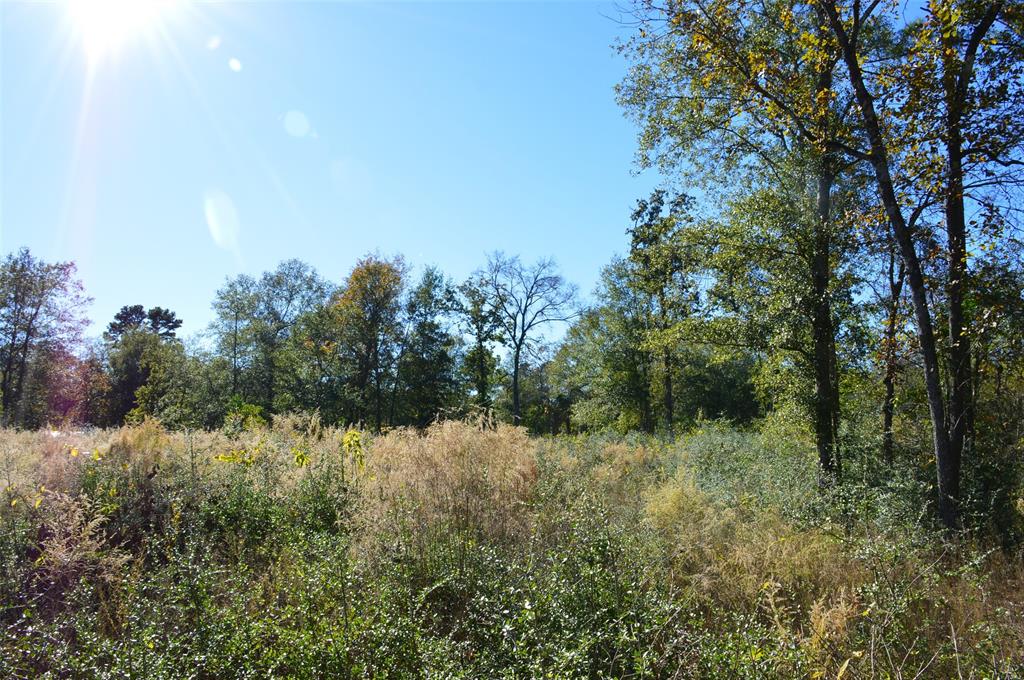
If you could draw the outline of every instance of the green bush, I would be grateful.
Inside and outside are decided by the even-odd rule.
[[[806,440],[777,422],[746,430],[706,421],[673,444],[653,437],[602,435],[533,439],[512,428],[485,430],[457,422],[359,440],[351,432],[281,422],[234,433],[170,434],[151,422],[121,431],[83,435],[94,439],[56,445],[23,436],[0,516],[1,676],[15,678],[533,678],[717,678],[1020,677],[1024,660],[1024,571],[1012,554],[970,541],[953,542],[924,523],[917,500],[927,498],[927,486],[912,476],[885,484],[862,477],[819,494]]]

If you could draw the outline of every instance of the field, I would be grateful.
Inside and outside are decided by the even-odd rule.
[[[1024,675],[1024,570],[1007,552],[930,532],[921,520],[923,496],[897,474],[890,487],[844,484],[841,492],[818,492],[811,444],[797,432],[739,430],[705,421],[671,446],[653,438],[607,436],[531,438],[522,429],[485,423],[443,422],[424,430],[396,429],[381,435],[323,427],[316,418],[291,416],[220,432],[169,433],[155,421],[119,429],[72,433],[6,431],[2,436],[3,504],[0,535],[1,667],[9,678],[437,677],[860,678],[1010,678]]]

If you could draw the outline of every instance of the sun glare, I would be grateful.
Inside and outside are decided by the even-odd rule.
[[[91,65],[99,62],[103,57],[115,53],[128,42],[135,40],[158,28],[161,22],[178,2],[174,0],[68,0],[68,11],[74,30],[79,37]]]

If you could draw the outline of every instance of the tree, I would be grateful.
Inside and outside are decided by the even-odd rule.
[[[104,337],[106,343],[109,395],[107,402],[110,421],[115,424],[120,424],[134,411],[142,405],[142,411],[155,416],[154,397],[149,396],[149,404],[140,404],[140,390],[146,390],[150,380],[154,378],[154,370],[166,372],[164,365],[170,356],[181,349],[175,333],[182,323],[173,311],[159,307],[152,308],[147,312],[142,305],[123,306],[108,325]],[[150,393],[159,388],[151,386],[147,388]],[[175,346],[169,349],[163,345]]]
[[[211,330],[215,338],[219,355],[227,358],[230,364],[231,382],[231,396],[239,396],[242,389],[242,373],[248,366],[253,341],[252,332],[257,301],[255,292],[256,282],[251,276],[241,275],[228,281],[216,294],[212,305],[216,316],[211,325]]]
[[[151,330],[166,339],[175,338],[177,329],[181,327],[182,322],[173,311],[159,307],[154,307],[147,311],[147,319]]]
[[[576,288],[560,276],[552,259],[542,259],[531,266],[524,266],[518,257],[509,257],[499,252],[490,255],[486,269],[478,275],[486,282],[489,304],[496,314],[500,338],[511,352],[512,378],[512,417],[514,425],[519,425],[522,419],[522,410],[520,388],[520,371],[523,359],[535,347],[538,340],[537,331],[548,324],[567,321],[575,315]]]
[[[376,430],[380,430],[384,423],[396,376],[395,372],[402,338],[401,313],[402,295],[406,285],[407,267],[402,257],[387,259],[371,254],[357,262],[336,295],[332,303],[337,312],[340,332],[338,342],[343,361],[349,366],[349,382],[355,397],[348,420],[355,421],[372,418]]]
[[[217,293],[213,306],[217,316],[211,326],[219,354],[227,359],[231,367],[231,394],[259,406],[271,414],[291,401],[291,395],[279,393],[278,384],[286,380],[281,364],[292,330],[304,315],[324,305],[329,297],[329,286],[311,266],[293,258],[280,263],[274,271],[263,273],[259,280],[242,274],[229,282]]]
[[[455,290],[436,267],[426,267],[419,283],[411,290],[405,304],[404,316],[407,326],[397,364],[399,397],[393,401],[392,422],[398,414],[402,420],[421,428],[455,407],[459,396],[458,361],[459,339],[450,332],[447,319],[449,314],[455,307]],[[395,401],[400,409],[400,414],[394,413]]]
[[[159,307],[152,308],[147,312],[142,305],[123,306],[116,314],[113,321],[108,326],[105,335],[108,339],[115,341],[127,332],[144,328],[166,339],[175,338],[177,329],[181,326],[182,322],[173,311]]]
[[[485,412],[492,407],[492,394],[498,362],[491,349],[491,343],[498,339],[498,320],[497,311],[490,303],[487,281],[482,275],[478,274],[469,278],[459,286],[457,306],[465,331],[470,337],[471,346],[463,360],[463,373],[467,376],[473,392],[473,398],[477,407]]]
[[[339,311],[335,305],[329,303],[304,314],[297,323],[289,339],[289,346],[284,354],[281,369],[285,377],[285,391],[290,402],[282,404],[285,408],[309,411],[318,411],[326,422],[337,422],[353,416],[345,384],[349,377],[343,360],[341,344],[343,333]]]
[[[813,5],[842,57],[846,78],[855,97],[866,142],[866,151],[847,150],[871,165],[879,198],[904,264],[916,321],[930,416],[937,473],[939,517],[948,528],[960,527],[959,506],[962,459],[971,415],[968,372],[970,352],[968,324],[963,305],[968,263],[964,200],[971,188],[979,190],[1018,183],[1019,150],[1024,133],[1020,70],[1021,42],[1020,8],[1018,4],[934,2],[914,48],[890,69],[869,70],[864,68],[872,34],[886,30],[893,20],[883,16],[880,2],[844,7],[833,0],[816,0]],[[920,218],[934,204],[944,205],[947,265],[944,286],[949,324],[949,368],[953,379],[947,406],[931,299],[935,290],[928,282],[918,249]],[[972,187],[965,181],[968,171],[963,160],[969,159],[982,179]],[[882,121],[889,112],[903,118],[899,127]],[[931,182],[936,165],[944,170],[944,180]],[[1001,21],[1003,29],[999,39],[987,39]],[[893,111],[894,102],[908,102],[905,111]],[[939,93],[929,99],[918,92]],[[1010,176],[996,177],[1008,168]],[[933,131],[936,120],[941,132]]]
[[[659,356],[661,362],[662,392],[666,430],[671,438],[674,432],[675,412],[675,398],[673,384],[679,325],[693,312],[698,302],[696,288],[690,275],[693,268],[686,261],[686,253],[678,240],[689,218],[687,211],[693,200],[684,195],[679,195],[666,206],[664,191],[656,190],[648,200],[639,200],[632,216],[634,224],[629,231],[631,242],[629,259],[634,266],[630,270],[632,286],[649,297],[652,314],[651,324],[644,342]]]
[[[681,171],[706,189],[727,195],[723,205],[771,185],[783,186],[809,208],[802,219],[794,223],[790,240],[803,240],[807,254],[798,263],[811,288],[802,300],[810,333],[814,391],[812,407],[822,480],[827,482],[839,476],[840,458],[837,437],[840,399],[835,340],[838,330],[831,299],[835,288],[835,266],[845,258],[843,226],[836,221],[836,187],[847,169],[840,152],[850,146],[849,96],[834,86],[833,69],[840,55],[819,38],[820,22],[811,8],[785,1],[681,0],[663,5],[645,0],[637,6],[638,33],[623,49],[635,61],[629,76],[618,88],[620,101],[641,125],[640,162],[644,167],[657,162],[666,173]]]
[[[106,330],[105,335],[109,340],[116,340],[129,331],[139,330],[146,319],[146,312],[143,305],[133,305],[129,306],[124,306],[114,315],[114,320],[109,323]]]
[[[139,406],[138,393],[150,380],[151,370],[155,363],[154,356],[161,352],[161,346],[166,343],[159,335],[145,328],[138,328],[125,331],[114,339],[107,340],[106,361],[110,391],[109,400],[109,417],[111,424],[122,425],[129,414]]]
[[[532,432],[552,434],[567,433],[573,431],[572,416],[572,406],[575,395],[566,390],[568,383],[559,379],[560,364],[551,357],[535,353],[524,360],[521,368],[522,416],[521,423]]]
[[[140,362],[147,375],[146,381],[136,392],[136,405],[131,413],[131,417],[153,416],[169,427],[196,429],[215,427],[223,423],[229,400],[229,373],[226,361],[197,346],[188,347],[182,342],[162,342],[148,347]]]
[[[279,354],[296,323],[306,313],[324,304],[328,297],[329,287],[314,269],[307,264],[296,259],[281,262],[274,271],[264,273],[256,284],[253,311],[254,315],[250,325],[254,346],[254,360],[250,367],[254,374],[252,385],[255,391],[251,400],[269,412],[277,412],[277,384],[281,376],[278,370]]]
[[[568,384],[565,391],[579,394],[573,406],[573,420],[581,426],[591,429],[611,427],[623,432],[637,429],[653,433],[655,426],[652,383],[655,359],[648,342],[654,318],[653,298],[635,286],[635,264],[629,260],[617,259],[602,269],[601,278],[595,293],[596,304],[581,314],[569,329],[555,359],[562,364],[561,376]]]
[[[0,383],[2,414],[0,418],[5,426],[20,426],[24,423],[23,398],[29,367],[36,352],[44,349],[53,352],[67,351],[78,343],[85,322],[81,315],[83,308],[92,301],[84,296],[82,285],[76,278],[76,268],[73,262],[49,264],[32,256],[26,247],[17,252],[9,254],[0,265]]]

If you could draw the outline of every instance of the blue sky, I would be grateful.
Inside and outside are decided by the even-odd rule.
[[[210,301],[225,278],[243,272],[257,274],[290,257],[303,258],[336,283],[366,252],[401,253],[414,265],[435,264],[457,279],[467,276],[492,250],[556,258],[566,276],[589,292],[602,265],[625,247],[630,206],[657,184],[657,176],[632,176],[636,131],[615,104],[613,89],[628,67],[610,46],[623,29],[614,3],[521,3],[173,2],[111,34],[109,21],[66,3],[0,2],[0,248],[6,253],[24,245],[46,260],[76,260],[92,303],[93,333],[98,333],[121,305],[170,306],[184,319],[187,334],[202,330],[211,318]]]

